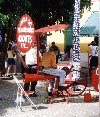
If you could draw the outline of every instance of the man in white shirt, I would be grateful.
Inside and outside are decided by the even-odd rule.
[[[36,74],[37,72],[37,46],[36,42],[35,42],[32,48],[27,52],[25,56],[25,60],[26,64],[28,67],[26,71],[26,73],[32,74]],[[27,83],[25,83],[24,86],[24,90],[27,91],[29,90],[30,83],[31,85],[30,91],[33,91],[35,93],[31,94],[30,95],[30,96],[35,97],[37,97],[37,94],[35,92],[35,88],[37,84],[37,81],[32,81],[34,82],[29,83],[31,82]]]
[[[90,66],[90,77],[91,75],[91,71],[92,71],[94,67],[95,69],[98,65],[98,48],[99,50],[98,43],[98,37],[96,37],[98,36],[94,37],[94,41],[93,41],[89,44],[88,45],[91,49],[91,53]]]
[[[37,46],[35,45],[26,53],[25,60],[27,65],[32,65],[37,64]]]
[[[21,61],[25,69],[25,72],[31,74],[36,74],[37,72],[37,44],[35,41],[34,44],[32,48],[25,54],[26,58],[25,56],[25,61],[24,61],[20,52],[18,49],[17,45],[13,44],[13,48],[12,48],[15,53],[17,56]],[[34,92],[34,93],[29,96],[35,97],[37,96],[35,93],[35,87],[37,83],[37,81],[33,81],[35,82],[31,82],[31,89],[30,90]],[[30,82],[29,83],[25,83],[24,86],[24,90],[27,91],[29,90]]]

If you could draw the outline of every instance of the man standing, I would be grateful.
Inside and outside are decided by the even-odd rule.
[[[34,44],[30,50],[26,53],[25,58],[26,64],[28,67],[26,71],[26,73],[32,74],[36,74],[37,72],[37,44],[35,41]],[[27,91],[29,90],[30,83],[31,85],[30,91],[33,91],[34,93],[29,95],[32,97],[37,97],[37,95],[35,91],[35,88],[37,84],[37,81],[32,81],[34,82],[29,83],[31,82],[27,83],[25,83],[24,86],[24,90]]]
[[[53,50],[56,55],[56,65],[58,62],[58,60],[60,56],[60,51],[59,47],[55,45],[55,42],[50,43],[53,45],[49,48],[52,49],[53,49]]]
[[[90,65],[90,77],[91,75],[91,71],[98,66],[98,48],[99,50],[98,43],[98,37],[96,35],[94,38],[94,42],[93,40],[90,44],[87,45],[89,46],[91,50],[91,54]]]
[[[34,44],[32,48],[27,52],[25,56],[27,56],[25,58],[25,62],[23,59],[21,54],[18,49],[16,44],[13,44],[13,50],[17,56],[21,61],[23,65],[26,69],[25,70],[26,73],[34,74],[37,73],[36,67],[37,65],[37,45],[34,41]],[[31,82],[27,83],[25,83],[24,86],[24,91],[28,91],[29,89],[30,83],[31,85],[31,89],[30,90],[34,92],[34,93],[29,96],[36,97],[37,97],[37,94],[35,93],[35,89],[37,82],[36,81],[34,82],[29,83]]]

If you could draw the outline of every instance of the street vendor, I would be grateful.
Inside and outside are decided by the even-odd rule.
[[[47,48],[46,49],[46,50],[42,57],[42,61],[41,59],[42,63],[41,62],[42,67],[42,72],[44,72],[44,73],[56,76],[59,76],[60,77],[59,88],[60,89],[64,89],[65,87],[65,90],[67,85],[63,83],[65,83],[65,79],[66,73],[64,70],[57,69],[56,59],[56,55],[55,54],[51,49]],[[51,98],[52,96],[52,90],[54,86],[54,81],[52,80],[50,80],[50,83],[48,89],[48,98]]]

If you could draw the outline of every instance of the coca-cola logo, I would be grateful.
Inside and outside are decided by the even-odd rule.
[[[17,30],[16,37],[18,49],[23,53],[26,53],[28,50],[29,52],[29,50],[32,46],[35,39],[35,31],[33,22],[30,16],[26,14],[22,16],[17,27]]]

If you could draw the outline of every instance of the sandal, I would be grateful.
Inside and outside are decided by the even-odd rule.
[[[12,75],[6,75],[6,77],[10,77]]]
[[[47,102],[48,104],[52,104],[53,102],[53,100],[51,96],[48,96],[47,98]]]

